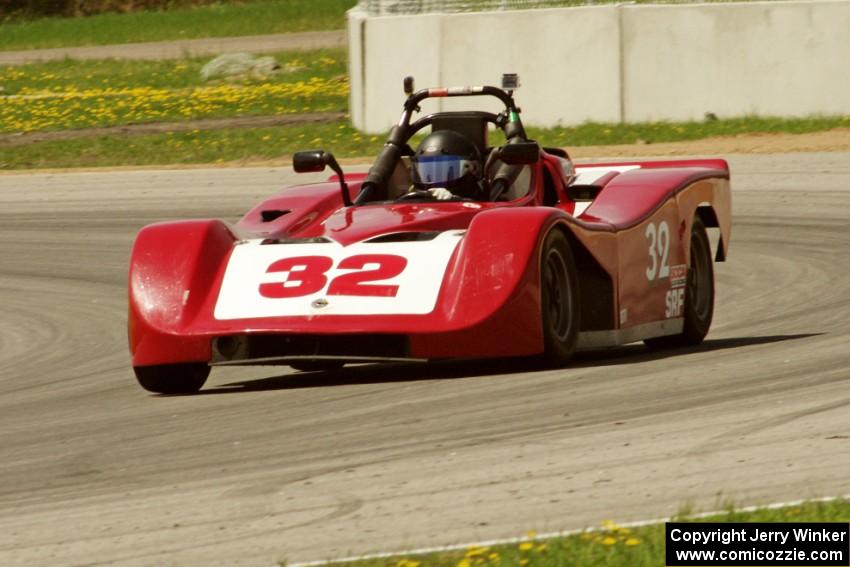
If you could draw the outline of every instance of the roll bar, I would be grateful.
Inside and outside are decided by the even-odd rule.
[[[505,106],[505,111],[495,117],[494,123],[502,127],[508,143],[515,139],[526,140],[526,134],[519,116],[521,110],[517,107],[513,98],[513,89],[518,86],[518,78],[514,75],[504,75],[503,82],[507,88],[487,86],[441,87],[422,89],[413,93],[413,77],[404,78],[404,88],[407,95],[400,120],[391,130],[381,152],[367,174],[360,192],[354,202],[354,205],[373,200],[373,194],[382,190],[393,171],[398,160],[404,155],[408,140],[417,130],[428,124],[421,120],[412,125],[410,121],[414,112],[420,111],[419,103],[428,98],[480,96],[492,96],[498,98]]]

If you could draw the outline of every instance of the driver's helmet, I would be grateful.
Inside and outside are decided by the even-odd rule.
[[[424,190],[442,187],[461,197],[476,198],[481,191],[482,159],[478,148],[468,138],[457,132],[450,130],[439,130],[433,132],[422,140],[411,160],[413,185],[417,189]]]

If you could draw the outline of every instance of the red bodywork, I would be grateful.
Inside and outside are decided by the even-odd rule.
[[[402,354],[370,354],[368,347],[352,359],[530,356],[543,351],[539,261],[542,243],[550,230],[566,231],[578,266],[582,312],[579,347],[615,345],[674,332],[682,319],[668,309],[668,292],[687,265],[692,220],[699,215],[707,226],[720,229],[717,260],[725,259],[732,225],[728,166],[724,160],[693,160],[599,164],[575,168],[581,181],[583,171],[611,169],[593,180],[595,196],[589,203],[572,200],[560,157],[544,153],[533,169],[530,192],[514,201],[489,203],[390,203],[344,207],[337,181],[286,189],[257,206],[233,226],[215,219],[153,224],[140,231],[133,248],[129,277],[129,337],[134,367],[185,362],[216,362],[214,339],[225,337],[369,336],[378,343],[383,336],[401,337],[407,346]],[[310,314],[216,318],[216,311],[223,280],[234,247],[245,241],[291,242],[325,238],[346,247],[391,233],[464,231],[445,268],[433,311],[415,314]],[[352,197],[358,194],[363,176],[347,176]],[[396,292],[393,286],[367,287],[376,294]],[[280,257],[285,260],[287,247],[279,244]]]

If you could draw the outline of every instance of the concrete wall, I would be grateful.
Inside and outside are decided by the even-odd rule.
[[[624,6],[623,11],[625,121],[702,119],[708,111],[724,117],[752,114],[779,116],[837,115],[850,113],[850,1],[835,2],[774,2],[661,6]]]
[[[349,30],[352,119],[356,127],[371,132],[385,132],[398,118],[403,100],[402,77],[414,74],[417,87],[498,84],[503,71],[519,73],[522,85],[517,94],[525,123],[546,126],[596,121],[700,120],[709,111],[723,118],[750,114],[792,116],[850,114],[850,0],[821,0],[808,2],[766,2],[680,5],[603,6],[459,14],[370,17],[356,10],[349,11]],[[441,99],[426,101],[424,111],[470,107],[469,101]]]

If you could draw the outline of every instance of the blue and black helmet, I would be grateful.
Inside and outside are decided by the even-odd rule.
[[[417,148],[412,160],[412,173],[414,185],[418,188],[425,189],[443,187],[460,196],[473,197],[478,190],[482,167],[481,155],[474,143],[460,133],[450,130],[438,130],[425,137]]]

